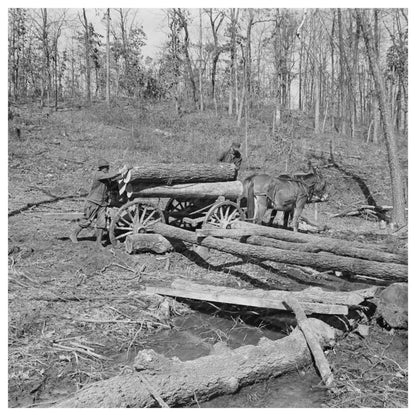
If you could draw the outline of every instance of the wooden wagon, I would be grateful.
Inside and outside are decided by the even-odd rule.
[[[114,183],[110,191],[110,201],[108,209],[108,228],[110,241],[115,246],[129,235],[149,232],[155,223],[160,222],[190,230],[194,230],[208,224],[221,228],[230,228],[232,223],[245,218],[239,202],[243,192],[243,186],[241,182],[235,180],[235,166],[230,164],[206,165],[208,164],[188,165],[182,164],[175,166],[158,164],[136,168],[119,183]],[[136,177],[131,177],[132,172]]]

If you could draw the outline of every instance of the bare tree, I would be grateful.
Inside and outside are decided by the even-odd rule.
[[[393,209],[392,219],[395,226],[401,226],[405,224],[405,203],[400,162],[398,155],[397,146],[391,119],[391,112],[389,112],[388,101],[386,96],[385,85],[379,62],[379,58],[377,54],[377,41],[372,32],[366,10],[360,9],[356,9],[356,15],[357,21],[361,28],[365,44],[371,72],[374,80],[376,96],[377,97],[383,134],[387,150],[388,160],[392,187]]]
[[[106,19],[106,101],[108,108],[110,105],[110,8],[107,8]]]
[[[82,11],[83,16],[83,20],[80,19],[84,29],[84,50],[85,56],[84,54],[86,73],[86,82],[87,102],[91,104],[91,74],[90,51],[90,30],[85,8],[83,8]]]

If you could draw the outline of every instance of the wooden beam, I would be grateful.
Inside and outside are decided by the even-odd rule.
[[[378,289],[376,286],[354,291],[347,292],[341,291],[325,291],[319,287],[311,286],[301,291],[294,291],[289,294],[300,302],[308,302],[326,304],[334,304],[350,306],[358,305],[368,298],[372,298]],[[183,278],[177,277],[172,282],[170,286],[177,289],[184,288],[196,291],[204,291],[208,290],[213,292],[225,290],[237,294],[244,294],[261,298],[266,294],[269,297],[276,300],[284,300],[288,294],[288,291],[276,290],[250,289],[240,289],[204,284],[199,284]]]
[[[145,294],[156,294],[182,298],[202,300],[206,301],[240,305],[281,310],[292,310],[284,303],[284,296],[280,299],[273,296],[264,291],[262,295],[259,294],[255,296],[249,293],[253,291],[247,290],[235,289],[223,287],[218,287],[202,285],[197,289],[194,284],[189,290],[181,286],[176,288],[172,287],[168,288],[164,287],[147,286],[145,290]],[[340,315],[344,315],[348,314],[348,307],[344,305],[338,305],[307,302],[301,302],[301,304],[307,314],[317,313],[317,314]]]
[[[301,305],[293,296],[287,296],[286,303],[292,310],[296,317],[298,325],[304,335],[309,348],[315,361],[316,366],[326,386],[330,387],[334,381],[334,377],[318,340],[313,330],[309,325],[309,322]]]

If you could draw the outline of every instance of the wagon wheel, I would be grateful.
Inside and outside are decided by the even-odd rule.
[[[245,219],[244,213],[237,203],[229,201],[225,201],[214,205],[207,213],[203,224],[204,226],[208,225],[220,228],[231,228],[232,224],[240,220],[240,221]]]
[[[127,236],[133,234],[143,233],[147,232],[152,225],[158,222],[165,223],[165,219],[161,210],[158,208],[150,204],[145,204],[132,200],[121,207],[113,218],[109,230],[109,237],[113,246],[117,246],[118,242],[124,241]]]
[[[190,216],[194,211],[198,209],[194,202],[190,200],[183,201],[172,198],[170,198],[164,210],[165,214],[165,222],[170,225],[182,228],[189,230],[193,230],[196,228],[190,223],[185,221],[184,218]]]

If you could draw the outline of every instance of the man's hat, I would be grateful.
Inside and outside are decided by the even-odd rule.
[[[109,167],[110,164],[107,160],[103,159],[99,159],[98,164],[98,168],[105,167]]]

